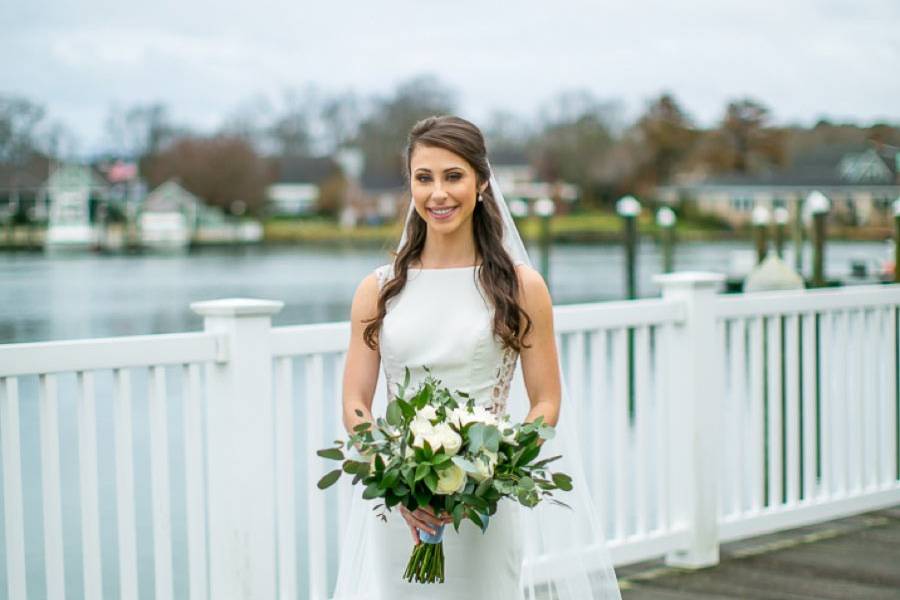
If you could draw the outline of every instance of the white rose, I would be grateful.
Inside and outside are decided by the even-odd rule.
[[[420,418],[426,420],[431,421],[437,418],[436,408],[430,404],[426,404],[424,407],[417,411],[415,418]]]
[[[433,452],[437,452],[441,445],[442,440],[440,434],[433,430],[420,435],[416,435],[412,445],[418,448],[424,448],[425,442],[427,441],[429,446]]]
[[[480,456],[473,461],[476,468],[476,472],[471,474],[472,478],[479,482],[481,482],[493,476],[494,464],[490,459]]]
[[[460,428],[470,423],[477,422],[483,423],[489,425],[497,425],[498,421],[496,415],[487,410],[484,406],[477,405],[473,407],[472,412],[469,412],[467,408],[458,408],[453,411],[450,417],[451,422]]]
[[[443,448],[444,453],[450,456],[457,454],[461,447],[462,443],[462,437],[457,433],[446,423],[441,423],[435,427],[435,432],[440,440],[440,444]]]
[[[428,420],[417,416],[410,424],[410,431],[417,437],[422,437],[430,435],[433,433],[433,425]]]
[[[436,494],[447,495],[461,492],[464,488],[466,483],[466,474],[464,470],[455,464],[452,464],[448,467],[438,471],[438,482],[436,488]]]

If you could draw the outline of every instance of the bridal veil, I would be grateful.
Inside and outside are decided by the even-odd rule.
[[[610,554],[606,546],[603,524],[605,515],[600,498],[589,489],[583,455],[584,441],[579,438],[579,416],[582,410],[569,396],[564,374],[560,371],[562,388],[561,407],[555,437],[543,444],[541,457],[563,456],[550,465],[552,470],[569,474],[573,480],[573,491],[554,493],[555,497],[571,507],[567,508],[544,501],[533,509],[514,504],[519,513],[524,543],[520,598],[511,600],[620,600],[621,596]],[[350,489],[349,478],[342,478],[343,492],[353,494],[340,548],[338,577],[333,600],[390,600],[378,598],[372,555],[379,550],[372,545],[371,528],[377,517],[372,510],[374,502],[363,500],[360,489]],[[504,246],[515,264],[532,265],[496,179],[492,174],[490,181],[493,197],[503,218]],[[514,422],[522,421],[530,410],[530,406],[520,368],[516,367],[506,409]],[[406,244],[406,226],[397,250]],[[414,205],[411,201],[406,221],[413,217]],[[386,408],[373,406],[374,415]],[[603,456],[593,456],[591,460],[605,460]],[[491,195],[485,195],[485,201],[491,201]]]

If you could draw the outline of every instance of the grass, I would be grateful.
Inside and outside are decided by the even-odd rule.
[[[264,239],[268,242],[307,242],[312,243],[333,242],[366,243],[380,244],[394,242],[399,238],[401,231],[399,224],[372,226],[361,225],[355,228],[345,229],[335,222],[319,219],[306,219],[300,220],[275,219],[264,222]],[[555,242],[583,242],[612,241],[620,239],[622,228],[621,219],[614,213],[606,211],[593,211],[555,216],[551,222],[551,234]],[[734,237],[734,232],[717,230],[704,223],[694,224],[680,221],[676,228],[681,239],[717,239]],[[519,223],[520,234],[527,240],[537,240],[540,234],[540,222],[538,217],[529,217]],[[640,234],[651,235],[658,233],[659,229],[649,212],[639,216],[638,227]]]

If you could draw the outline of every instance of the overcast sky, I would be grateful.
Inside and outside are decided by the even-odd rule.
[[[103,122],[110,106],[157,100],[167,103],[178,122],[211,129],[254,94],[277,98],[283,89],[311,82],[327,91],[353,90],[362,94],[389,92],[396,83],[416,74],[431,74],[459,90],[460,113],[478,122],[496,107],[531,116],[541,103],[561,90],[588,89],[601,98],[621,100],[629,117],[639,112],[651,96],[668,89],[701,125],[716,121],[727,99],[749,95],[770,105],[778,122],[814,123],[820,117],[865,124],[880,120],[900,123],[900,0],[786,0],[774,1],[686,0],[676,1],[474,0],[286,1],[100,0],[8,2],[0,5],[0,93],[23,95],[40,102],[92,147],[102,142]]]

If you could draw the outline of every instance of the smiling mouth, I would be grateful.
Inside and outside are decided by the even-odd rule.
[[[429,208],[428,210],[431,215],[435,218],[439,220],[443,220],[448,218],[457,212],[458,206],[455,206],[451,208],[445,208],[439,209]]]

